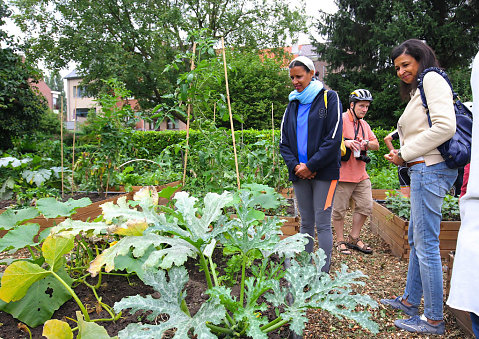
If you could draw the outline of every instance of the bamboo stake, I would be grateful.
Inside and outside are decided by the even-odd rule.
[[[187,128],[186,145],[184,162],[183,177],[182,183],[183,187],[185,185],[186,175],[187,161],[188,157],[189,139],[190,125],[191,105],[191,101],[192,100],[188,99],[189,102],[187,108],[187,125],[186,130]],[[191,60],[191,64],[190,71],[194,70],[195,66],[194,62],[196,50],[196,42],[194,42],[193,47],[193,51]]]
[[[216,106],[216,101],[214,104],[214,110],[213,114],[214,112],[213,121],[215,125],[215,120]]]
[[[61,98],[60,120],[61,134],[61,193],[62,199],[64,196],[64,161],[63,142],[63,96],[60,96]]]
[[[77,99],[77,94],[79,93],[74,93],[75,97],[74,103],[75,102],[74,106],[73,117],[73,137],[72,156],[72,167],[71,186],[71,190],[73,194],[74,188],[74,173],[75,153],[75,149],[76,129],[76,119]],[[77,90],[75,91],[78,91],[78,87],[77,85]]]
[[[274,131],[274,117],[273,102],[271,105],[271,110],[272,128],[272,138],[273,148],[275,144]],[[275,155],[274,148],[272,153],[273,155],[273,167],[275,164]]]
[[[239,190],[240,188],[240,181],[238,163],[236,148],[235,136],[234,131],[233,120],[231,107],[229,90],[227,74],[227,68],[225,50],[224,43],[224,39],[223,37],[221,38],[222,44],[222,49],[224,66],[225,76],[226,89],[227,95],[227,100],[229,113],[232,136],[234,154],[236,171],[237,177],[237,184]]]

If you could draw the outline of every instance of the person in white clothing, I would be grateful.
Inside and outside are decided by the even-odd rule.
[[[472,107],[473,119],[473,137],[469,179],[466,193],[461,199],[460,203],[461,225],[458,235],[450,288],[450,292],[447,304],[453,308],[465,311],[470,312],[475,336],[479,339],[479,295],[477,292],[479,285],[479,225],[477,221],[479,218],[479,176],[473,175],[479,172],[479,70],[479,51],[474,59],[471,77],[471,84],[474,101]]]

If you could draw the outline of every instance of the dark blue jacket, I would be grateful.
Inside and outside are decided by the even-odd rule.
[[[308,145],[307,149],[308,161],[306,165],[310,171],[317,173],[314,179],[319,180],[332,180],[339,179],[339,171],[341,163],[340,158],[340,147],[342,136],[342,105],[336,92],[330,90],[327,94],[327,110],[324,101],[324,91],[322,90],[315,98],[311,105],[308,118]],[[296,130],[297,132],[297,119],[299,100],[293,100],[288,104],[282,120],[281,127],[280,152],[288,168],[290,181],[295,181],[300,179],[294,173],[294,168],[299,164],[298,155]]]

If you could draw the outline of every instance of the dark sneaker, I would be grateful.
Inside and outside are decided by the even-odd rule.
[[[392,308],[401,310],[405,313],[410,316],[413,316],[418,315],[418,307],[413,305],[409,306],[404,305],[402,302],[402,297],[398,297],[394,299],[381,299],[380,302],[385,305],[391,306]]]
[[[429,323],[424,315],[420,316],[416,315],[408,319],[399,319],[394,322],[394,325],[399,328],[415,333],[441,335],[445,333],[445,325],[443,321],[437,325],[433,325]]]

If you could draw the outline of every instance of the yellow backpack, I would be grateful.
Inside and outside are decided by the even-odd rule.
[[[346,153],[346,147],[344,141],[344,137],[342,136],[341,144],[340,148],[341,152],[341,156],[344,156]],[[328,90],[325,90],[324,93],[324,99],[326,110],[327,108],[327,94]]]

